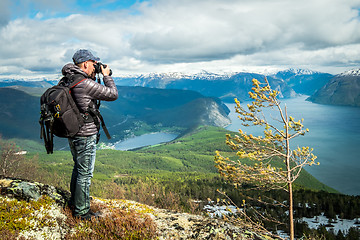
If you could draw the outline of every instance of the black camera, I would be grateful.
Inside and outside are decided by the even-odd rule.
[[[106,67],[108,66],[100,62],[96,62],[98,63],[94,64],[95,72],[96,74],[101,73],[102,73],[101,68],[102,65],[105,69]],[[112,74],[112,71],[110,68],[109,76],[113,75]]]

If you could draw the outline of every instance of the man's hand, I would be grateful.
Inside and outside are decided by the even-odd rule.
[[[107,64],[105,69],[104,66],[105,65],[101,65],[101,71],[104,77],[105,76],[109,76],[110,74],[110,68]]]

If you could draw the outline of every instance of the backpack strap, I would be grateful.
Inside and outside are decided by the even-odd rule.
[[[99,117],[101,122],[101,126],[102,126],[104,132],[108,139],[111,139],[111,135],[110,135],[106,126],[103,118],[101,114],[100,113],[99,111]]]
[[[41,105],[41,116],[39,122],[41,127],[40,132],[40,139],[44,139],[45,149],[46,147],[47,154],[53,153],[53,134],[51,130],[52,128],[52,124],[54,120],[52,115],[51,114],[48,109],[48,107],[46,104],[42,104],[44,105]]]
[[[108,130],[106,126],[103,118],[99,110],[95,106],[96,104],[92,101],[87,111],[92,117],[97,128],[100,129],[100,124],[101,122],[101,126],[104,132],[108,139],[111,139],[111,135],[110,135]],[[100,119],[100,122],[99,121]]]
[[[106,126],[103,118],[99,110],[100,102],[98,100],[96,104],[94,101],[91,101],[91,105],[90,103],[88,110],[84,113],[81,113],[83,117],[85,122],[94,122],[98,130],[100,129],[100,123],[104,132],[108,139],[111,139],[111,137],[108,130]],[[69,88],[70,90],[81,82],[86,79],[82,74],[75,74],[74,76],[73,74]]]
[[[71,89],[77,85],[84,80],[88,78],[84,77],[84,75],[80,74],[75,74],[71,76],[70,83],[68,87],[70,88],[68,89]]]

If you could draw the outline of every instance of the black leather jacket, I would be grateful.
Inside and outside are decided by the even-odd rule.
[[[84,112],[88,109],[91,104],[91,100],[112,101],[118,99],[118,92],[115,84],[111,76],[104,76],[103,79],[104,85],[100,84],[92,79],[83,71],[77,66],[71,63],[69,63],[64,66],[62,70],[62,74],[69,79],[71,75],[77,74],[81,74],[84,76],[84,80],[83,80],[72,89],[72,95],[80,111]],[[94,122],[84,124],[76,135],[79,136],[89,136],[97,133],[98,130]]]

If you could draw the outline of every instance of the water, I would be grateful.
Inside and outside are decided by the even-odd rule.
[[[178,136],[177,134],[169,133],[157,132],[159,133],[152,133],[146,134],[128,139],[117,143],[114,146],[116,150],[129,150],[141,147],[158,144],[171,141],[177,137]]]
[[[306,167],[307,171],[319,180],[329,186],[343,193],[351,195],[360,195],[360,113],[360,108],[339,106],[334,106],[317,104],[306,101],[307,96],[303,96],[291,99],[281,100],[282,104],[286,104],[289,114],[297,120],[303,118],[305,128],[309,128],[310,132],[296,138],[294,145],[314,147],[314,153],[318,158],[320,165],[316,166]],[[260,135],[262,134],[263,129],[257,128],[250,128],[242,126],[234,110],[236,104],[227,104],[231,112],[230,117],[233,123],[227,127],[228,130],[237,131],[240,127],[244,132]],[[274,111],[273,116],[276,116]]]

